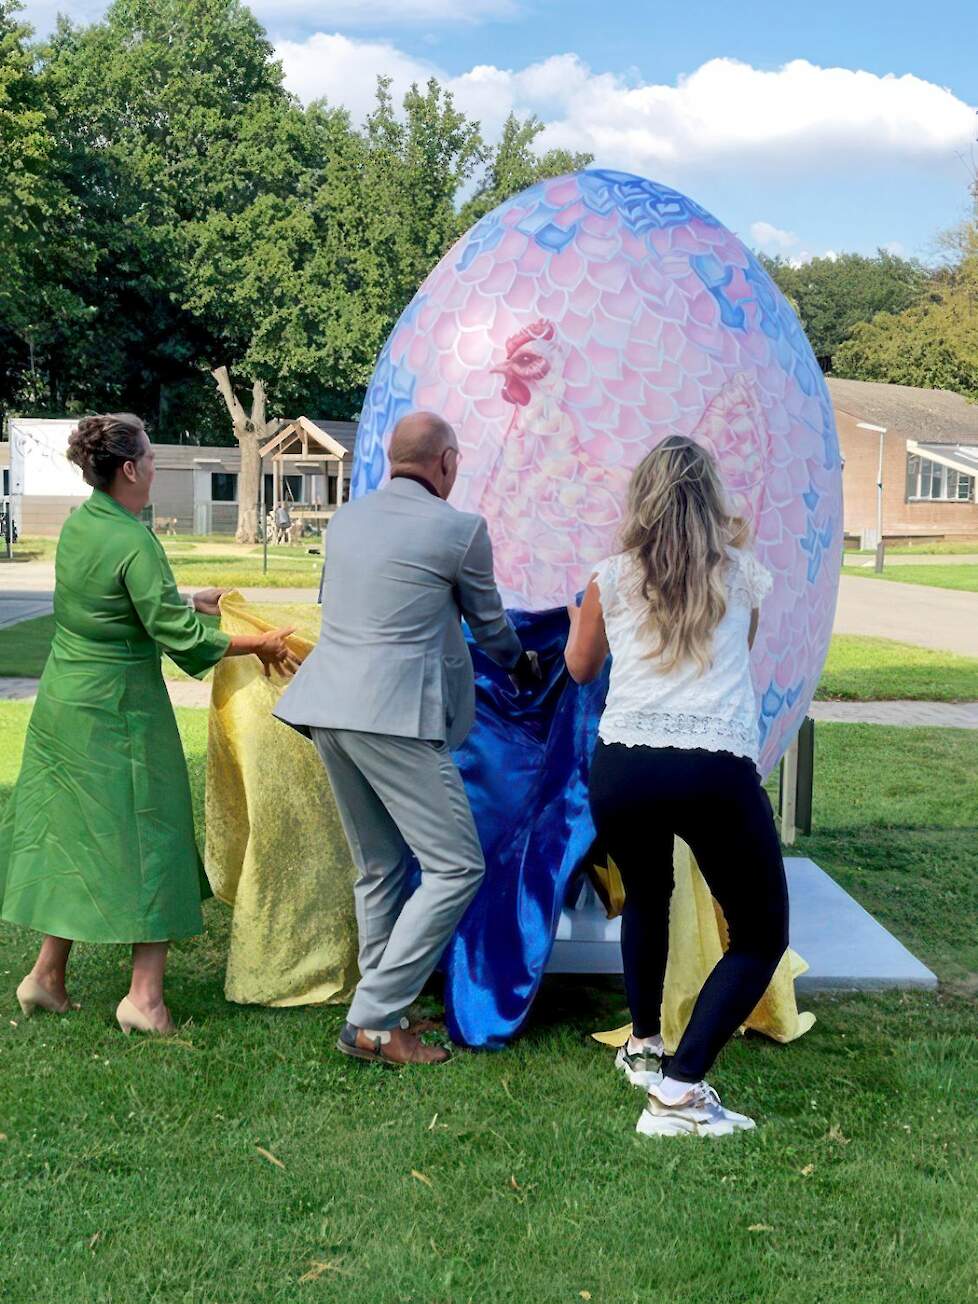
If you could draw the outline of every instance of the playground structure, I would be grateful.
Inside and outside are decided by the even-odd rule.
[[[262,464],[260,518],[263,523],[263,538],[276,544],[296,544],[307,531],[322,532],[343,500],[343,468],[346,452],[342,444],[302,415],[285,426],[259,450]],[[288,477],[295,472],[303,473],[304,481],[311,481],[310,501],[296,502]],[[271,502],[266,501],[266,463],[271,467],[272,489]]]

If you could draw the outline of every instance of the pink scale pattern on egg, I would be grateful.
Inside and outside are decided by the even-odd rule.
[[[810,703],[831,634],[841,545],[841,470],[832,409],[819,367],[789,305],[746,246],[695,202],[665,186],[620,172],[591,169],[531,187],[482,219],[449,251],[423,284],[384,348],[363,407],[354,474],[355,496],[375,487],[387,476],[385,449],[397,417],[418,406],[436,406],[454,421],[464,455],[453,503],[486,516],[492,536],[498,579],[508,606],[533,612],[561,606],[583,588],[594,562],[614,551],[629,473],[649,449],[670,433],[688,434],[714,451],[732,502],[752,520],[757,554],[775,580],[763,608],[752,664],[759,701],[762,771],[774,765]]]

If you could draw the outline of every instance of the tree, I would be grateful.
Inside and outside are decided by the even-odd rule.
[[[836,351],[850,335],[854,327],[881,312],[900,313],[916,302],[927,279],[927,271],[916,262],[879,250],[876,255],[842,254],[835,258],[817,258],[797,268],[779,258],[762,260],[775,281],[796,308],[814,351],[825,369],[830,369]]]
[[[70,196],[58,179],[56,163],[57,146],[53,110],[47,102],[29,43],[30,28],[17,20],[20,0],[0,0],[0,158],[3,162],[3,183],[0,187],[0,410],[23,395],[35,398],[38,325],[46,313],[59,312],[66,320],[76,320],[78,304],[59,282],[69,256],[77,262],[83,255],[83,249],[71,250],[69,239],[73,216]]]
[[[396,106],[387,81],[379,81],[376,107],[361,125],[327,101],[304,108],[287,92],[268,37],[240,0],[113,0],[103,21],[81,29],[64,20],[48,45],[30,48],[19,28],[15,40],[19,74],[43,112],[53,184],[62,199],[63,254],[53,259],[34,230],[24,244],[50,272],[48,296],[20,294],[34,309],[29,335],[35,363],[34,412],[126,408],[146,416],[156,440],[174,439],[187,428],[202,442],[226,442],[228,411],[243,450],[240,529],[251,533],[251,438],[269,413],[354,417],[386,336],[430,269],[479,214],[536,179],[586,164],[586,156],[532,151],[541,124],[509,119],[498,147],[490,147],[437,81],[410,90]],[[233,388],[245,378],[262,403],[247,416]],[[11,352],[0,332],[0,369]]]
[[[226,367],[215,368],[212,374],[232,420],[234,436],[242,453],[238,485],[238,499],[239,505],[236,541],[240,543],[255,543],[259,539],[257,513],[261,469],[260,444],[268,436],[268,424],[266,418],[266,395],[261,380],[253,383],[251,413],[247,414],[234,391]]]
[[[961,262],[934,276],[920,302],[900,313],[882,313],[853,328],[850,339],[840,346],[834,357],[834,373],[851,378],[951,390],[978,400],[978,226],[973,225],[969,232],[961,232]]]
[[[534,154],[532,146],[544,129],[544,124],[534,117],[523,120],[511,113],[505,122],[499,143],[487,152],[484,172],[475,194],[463,207],[457,224],[460,234],[468,229],[474,222],[508,198],[544,178],[558,176],[588,167],[594,158],[591,154],[575,153],[560,149],[551,149],[540,155]]]
[[[207,379],[209,364],[237,363],[241,345],[187,308],[194,227],[212,211],[238,212],[257,196],[287,193],[294,172],[291,127],[302,111],[283,87],[281,72],[262,28],[238,0],[114,0],[103,22],[80,30],[62,23],[45,57],[45,77],[57,116],[61,170],[81,212],[80,240],[97,252],[93,265],[73,285],[93,315],[92,328],[81,334],[52,319],[44,347],[52,405],[132,408],[152,420],[155,438],[172,438],[189,425],[217,437],[222,428],[217,397]]]

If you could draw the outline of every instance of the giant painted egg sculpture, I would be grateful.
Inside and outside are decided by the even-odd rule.
[[[761,771],[773,768],[806,711],[822,668],[833,621],[842,534],[840,458],[829,396],[818,365],[794,312],[758,261],[739,240],[698,204],[667,187],[624,173],[595,169],[536,184],[481,219],[441,260],[398,321],[369,385],[358,434],[354,495],[376,488],[387,475],[386,444],[397,418],[412,409],[440,412],[457,430],[464,458],[452,503],[488,518],[498,581],[508,606],[533,613],[562,606],[585,586],[594,563],[614,551],[629,473],[649,449],[670,434],[689,435],[715,452],[732,502],[753,521],[757,553],[776,579],[764,607],[752,662],[760,709]]]

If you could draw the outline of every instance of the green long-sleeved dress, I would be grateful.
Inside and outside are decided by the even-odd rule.
[[[195,840],[188,775],[176,723],[161,671],[161,648],[186,672],[200,676],[222,657],[229,637],[208,626],[181,600],[162,546],[148,529],[107,494],[97,491],[64,525],[57,550],[54,604],[56,631],[28,729],[20,775],[0,828],[0,918],[57,936],[88,942],[132,943],[180,939],[202,931],[201,898],[209,894]]]

